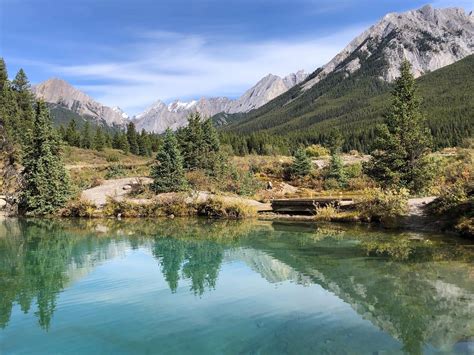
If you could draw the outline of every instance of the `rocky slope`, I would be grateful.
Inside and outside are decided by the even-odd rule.
[[[332,72],[344,71],[349,75],[361,69],[361,62],[373,57],[378,57],[385,62],[383,70],[379,73],[380,77],[387,81],[393,81],[399,74],[399,68],[401,63],[405,58],[409,60],[413,67],[413,74],[417,77],[458,61],[474,52],[474,17],[472,13],[468,14],[462,9],[457,8],[435,9],[428,4],[420,9],[402,13],[391,13],[382,18],[378,23],[372,26],[354,40],[328,63],[310,80],[303,84],[303,89],[309,89]]]
[[[345,149],[369,150],[373,128],[382,118],[390,99],[388,95],[393,79],[398,76],[400,64],[405,58],[409,60],[418,79],[424,100],[423,109],[428,118],[428,123],[433,131],[439,147],[456,144],[469,135],[472,124],[472,117],[469,113],[470,98],[472,91],[472,70],[474,47],[474,16],[461,9],[434,9],[428,5],[420,9],[398,14],[389,14],[354,40],[327,64],[313,73],[303,82],[259,108],[244,114],[217,115],[213,117],[216,122],[227,126],[227,130],[244,134],[265,131],[269,134],[291,136],[292,141],[321,143],[331,130],[339,129],[345,138]]]
[[[168,105],[159,100],[142,113],[138,115],[134,118],[135,124],[138,130],[144,129],[150,132],[161,133],[170,128],[173,130],[186,125],[188,115],[192,112],[198,112],[205,117],[210,117],[222,112],[229,113],[234,113],[247,112],[253,109],[260,107],[288,90],[295,85],[303,81],[308,75],[303,71],[299,71],[283,78],[270,74],[263,78],[254,86],[243,94],[240,98],[233,100],[224,97],[210,98],[204,98],[187,102],[176,101]]]
[[[119,125],[123,125],[129,117],[118,107],[112,108],[101,104],[63,80],[55,78],[53,78],[32,87],[32,91],[37,97],[43,99],[46,103],[54,104],[78,114],[92,119],[99,124],[104,124],[110,126]]]

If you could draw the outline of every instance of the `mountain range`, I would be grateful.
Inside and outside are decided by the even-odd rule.
[[[424,108],[431,128],[441,130],[440,134],[456,134],[454,143],[471,134],[474,122],[471,109],[474,89],[474,72],[472,56],[474,52],[474,15],[466,13],[463,9],[434,9],[430,5],[419,9],[400,14],[389,14],[356,38],[327,64],[314,72],[304,81],[256,110],[241,114],[219,114],[213,117],[216,123],[225,125],[224,129],[241,137],[247,134],[263,133],[287,137],[289,141],[307,144],[323,141],[329,132],[336,129],[342,132],[346,143],[345,149],[356,149],[367,151],[369,143],[373,137],[375,124],[382,119],[386,105],[391,101],[388,95],[392,82],[398,76],[400,63],[406,58],[412,64],[414,76],[420,79],[423,87],[422,94],[425,100]],[[440,69],[444,72],[435,75]]]
[[[474,53],[474,15],[458,8],[436,9],[428,5],[417,10],[388,14],[353,40],[329,62],[309,75],[301,71],[283,78],[269,74],[235,101],[226,97],[204,98],[187,102],[177,101],[168,104],[158,101],[132,119],[139,130],[144,129],[151,132],[161,133],[167,128],[175,129],[185,125],[188,113],[196,111],[205,116],[213,116],[214,121],[228,131],[240,134],[248,134],[261,131],[280,135],[293,136],[308,143],[312,138],[318,139],[329,129],[344,127],[346,138],[353,141],[362,140],[361,135],[368,135],[373,122],[382,117],[380,106],[372,106],[380,101],[375,98],[388,92],[394,79],[398,76],[400,63],[405,59],[410,60],[415,77],[420,77],[461,60]],[[97,122],[108,126],[123,125],[129,121],[129,117],[118,108],[104,106],[60,79],[51,79],[34,87],[35,94],[51,104],[54,117],[63,116],[68,112],[91,118]],[[462,67],[469,71],[471,61]],[[436,109],[437,101],[433,100],[434,105]]]
[[[278,76],[270,74],[261,79],[258,83],[244,93],[240,98],[233,100],[226,97],[203,98],[186,102],[178,100],[168,104],[158,100],[143,112],[131,118],[119,108],[102,105],[83,92],[61,79],[53,78],[32,87],[33,94],[49,103],[53,116],[61,123],[67,122],[66,116],[89,120],[99,125],[112,127],[117,126],[123,126],[132,118],[138,130],[144,129],[149,132],[162,133],[168,128],[175,129],[184,126],[187,122],[187,116],[193,112],[199,112],[205,117],[210,117],[218,113],[225,112],[230,114],[235,113],[247,112],[260,107],[302,81],[309,75],[303,71],[299,71],[282,78]]]

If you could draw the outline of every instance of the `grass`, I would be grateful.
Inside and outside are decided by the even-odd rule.
[[[66,166],[71,170],[75,165],[79,168],[84,165],[90,166],[97,165],[108,165],[112,163],[119,163],[122,165],[131,165],[135,166],[140,165],[147,165],[153,160],[147,157],[137,156],[130,154],[124,154],[121,150],[111,149],[104,149],[103,151],[99,151],[68,146],[65,146],[63,152],[63,159]]]

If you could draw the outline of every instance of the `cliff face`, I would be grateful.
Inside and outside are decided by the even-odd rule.
[[[382,79],[390,82],[399,76],[399,67],[405,58],[412,64],[414,76],[417,77],[456,62],[474,53],[474,17],[472,13],[468,14],[462,9],[457,8],[435,9],[429,5],[420,9],[402,13],[390,13],[353,40],[337,55],[321,69],[315,77],[303,84],[303,89],[309,89],[331,73],[340,71],[345,72],[349,75],[359,70],[363,62],[372,58],[385,63],[384,68],[379,74]]]
[[[125,124],[128,116],[117,107],[110,107],[102,105],[84,93],[72,86],[64,80],[53,78],[32,87],[32,90],[36,96],[51,104],[55,104],[68,109],[78,114],[92,118],[99,124],[104,124],[108,126],[120,126]]]

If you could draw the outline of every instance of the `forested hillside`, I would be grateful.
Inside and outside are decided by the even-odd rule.
[[[297,86],[260,108],[245,115],[214,116],[215,122],[224,122],[223,135],[225,141],[231,145],[237,154],[250,152],[263,153],[293,149],[297,146],[318,143],[325,143],[332,131],[339,130],[344,139],[344,150],[355,149],[368,152],[374,135],[375,124],[381,121],[390,103],[390,93],[392,86],[375,75],[385,66],[383,56],[376,59],[364,61],[360,70],[345,78],[345,72],[333,72],[307,91],[301,90],[301,86]],[[419,94],[423,99],[422,108],[434,137],[435,148],[459,145],[464,138],[472,136],[474,129],[474,54],[460,61],[418,78]],[[308,80],[317,75],[317,70]]]

